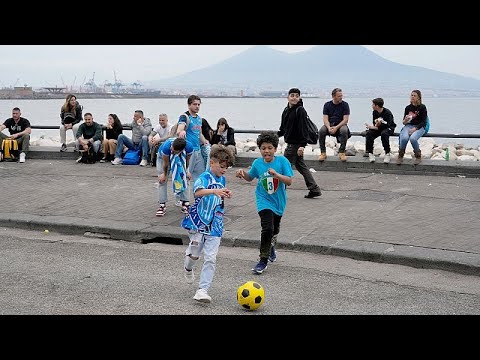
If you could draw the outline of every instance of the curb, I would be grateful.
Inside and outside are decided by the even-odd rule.
[[[319,245],[289,243],[280,241],[276,242],[278,249],[352,258],[358,260],[409,266],[414,268],[435,269],[469,275],[480,276],[480,255],[470,253],[445,250],[421,248],[387,243],[378,243],[353,240],[341,240],[332,245],[323,240]],[[91,224],[86,225],[83,219],[73,219],[69,217],[10,214],[0,213],[0,226],[41,231],[47,230],[65,234],[76,235],[142,243],[155,242],[186,246],[189,241],[188,235],[183,228],[171,226],[152,226],[148,224],[137,223],[133,224],[110,220],[106,222],[103,220],[91,219]],[[258,248],[260,240],[243,237],[232,234],[225,234],[222,238],[222,246]]]

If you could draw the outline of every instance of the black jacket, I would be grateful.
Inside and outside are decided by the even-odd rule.
[[[281,123],[280,128],[277,134],[279,137],[284,136],[284,139],[287,144],[298,144],[303,147],[307,145],[307,140],[304,135],[307,131],[306,127],[307,113],[303,106],[303,102],[301,98],[298,103],[294,106],[290,108],[288,104],[283,111],[281,118]]]
[[[231,145],[236,145],[234,138],[234,129],[231,127],[229,127],[227,133],[227,139],[225,143],[222,144],[226,146]],[[218,144],[222,140],[221,136],[217,134],[217,131],[219,130],[215,130],[212,137],[212,144]]]
[[[66,124],[65,123],[74,125],[82,121],[83,119],[82,113],[83,107],[76,101],[75,114],[71,112],[65,112],[65,111],[62,105],[60,116],[62,125]]]

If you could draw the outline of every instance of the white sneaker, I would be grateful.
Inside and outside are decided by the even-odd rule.
[[[189,271],[188,270],[184,268],[184,278],[186,279],[187,283],[192,284],[195,278],[194,274],[194,270],[193,269]]]
[[[79,156],[76,161],[76,163],[80,163],[82,159],[82,156]]]
[[[384,163],[390,163],[391,159],[391,153],[387,153],[385,156],[384,161]]]
[[[123,160],[120,158],[115,158],[115,159],[111,161],[112,165],[119,165],[123,163]]]
[[[139,165],[142,166],[147,166],[148,164],[148,163],[146,159],[142,159]]]
[[[374,163],[375,161],[375,155],[373,153],[369,153],[369,162]]]
[[[21,155],[20,156],[19,163],[24,163],[25,161],[26,154],[23,152],[19,154]]]
[[[210,297],[205,289],[198,289],[195,294],[193,298],[194,300],[205,303],[210,303],[211,301],[211,297]]]

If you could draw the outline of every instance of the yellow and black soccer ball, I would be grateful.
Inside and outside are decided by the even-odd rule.
[[[237,301],[243,308],[251,311],[257,309],[264,303],[265,297],[265,293],[264,289],[262,285],[255,281],[249,281],[238,287],[237,292]]]

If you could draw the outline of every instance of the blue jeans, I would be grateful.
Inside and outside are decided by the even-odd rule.
[[[185,252],[184,268],[193,269],[194,264],[199,258],[203,250],[203,256],[204,260],[200,275],[199,288],[204,289],[208,291],[212,283],[216,267],[216,259],[221,241],[221,237],[207,235],[193,231],[189,231],[190,242]],[[194,260],[191,256],[195,258]]]
[[[425,132],[425,128],[423,128],[416,130],[413,134],[409,135],[408,133],[409,129],[410,129],[416,126],[414,125],[410,124],[406,124],[402,129],[399,135],[399,150],[404,152],[407,146],[409,140],[410,141],[415,152],[419,152],[420,148],[418,141],[424,134]]]
[[[162,204],[166,204],[168,200],[167,187],[168,182],[168,178],[170,175],[170,167],[169,165],[169,169],[167,172],[167,180],[163,183],[159,183],[158,190],[158,200],[159,204],[164,203]],[[162,157],[159,153],[157,156],[156,166],[157,172],[158,175],[162,173],[163,173],[163,159]],[[182,201],[189,201],[188,196],[188,187],[186,191],[184,191],[180,192],[176,198],[180,199]]]
[[[194,150],[189,161],[189,170],[192,177],[192,185],[196,180],[206,169],[205,159],[204,158],[202,154],[200,149],[198,150]],[[193,185],[192,187],[192,192],[193,190]]]
[[[125,134],[120,134],[117,140],[117,145],[115,153],[115,158],[121,158],[122,156],[124,145],[129,149],[134,149],[142,148],[142,160],[148,160],[149,145],[148,142],[148,136],[143,136],[140,143],[136,144],[129,138]]]

